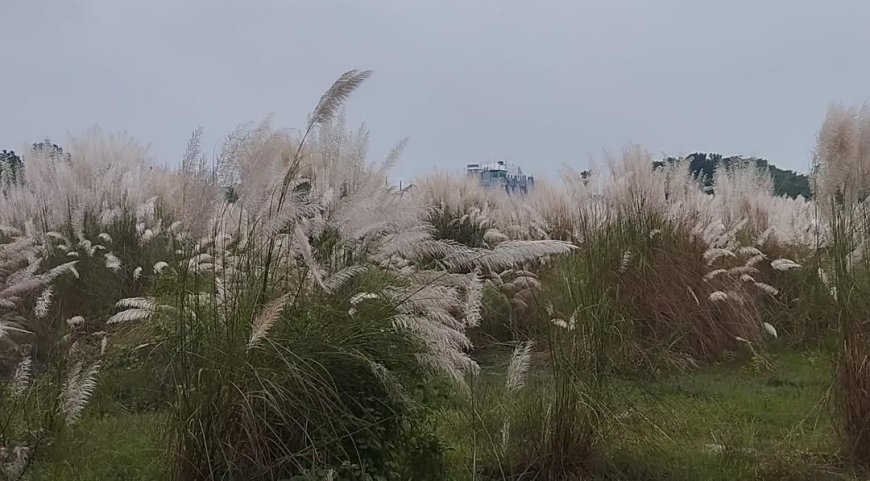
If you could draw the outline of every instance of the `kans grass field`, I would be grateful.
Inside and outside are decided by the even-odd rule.
[[[812,199],[777,197],[769,173],[749,161],[718,168],[708,190],[684,161],[660,163],[639,145],[608,156],[590,176],[565,167],[559,183],[541,183],[525,197],[481,188],[473,178],[445,173],[425,175],[404,190],[389,186],[390,168],[401,158],[401,144],[384,160],[366,158],[367,132],[346,129],[341,105],[369,74],[350,70],[325,93],[300,131],[279,130],[266,123],[237,128],[213,157],[204,155],[196,132],[178,169],[162,167],[130,137],[92,131],[57,149],[36,149],[26,155],[23,169],[0,171],[0,371],[0,472],[8,480],[716,480],[856,480],[870,477],[870,277],[867,192],[870,187],[870,109],[832,107],[820,124],[811,179]]]

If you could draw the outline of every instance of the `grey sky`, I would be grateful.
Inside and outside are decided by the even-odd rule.
[[[674,0],[543,1],[471,0],[456,1],[128,0],[0,0],[0,66],[0,148],[16,148],[47,136],[58,142],[98,124],[106,131],[125,130],[144,143],[161,162],[177,162],[193,129],[203,126],[210,148],[237,123],[259,120],[274,112],[277,126],[300,127],[319,96],[340,73],[351,68],[372,68],[376,72],[347,105],[349,122],[365,121],[372,133],[372,155],[379,158],[405,136],[412,140],[396,173],[401,179],[436,168],[460,171],[465,163],[505,157],[539,176],[553,177],[563,163],[584,167],[604,149],[616,150],[633,141],[657,153],[684,154],[699,150],[762,156],[783,167],[806,171],[815,133],[830,102],[860,103],[870,97],[870,1]]]

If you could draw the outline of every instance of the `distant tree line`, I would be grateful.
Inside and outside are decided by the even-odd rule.
[[[20,155],[11,150],[3,150],[0,153],[0,187],[17,184],[23,181],[24,169],[24,158]],[[42,153],[57,159],[70,160],[70,155],[64,152],[62,148],[56,144],[52,143],[48,138],[43,141],[32,144],[32,151]]]
[[[690,171],[702,181],[704,186],[712,188],[714,173],[719,166],[728,167],[735,164],[750,161],[755,162],[758,167],[769,172],[773,180],[775,194],[788,196],[793,198],[799,195],[809,199],[812,195],[809,179],[807,175],[788,170],[781,169],[761,158],[754,158],[748,159],[738,156],[725,157],[721,154],[715,153],[693,153],[685,158],[690,161]],[[3,150],[0,154],[0,186],[8,186],[22,181],[24,169],[24,159],[13,151]],[[59,159],[69,160],[69,154],[64,152],[62,148],[48,139],[32,144],[33,151],[42,152]],[[681,160],[673,157],[669,157],[665,160],[653,162],[654,167],[658,167]],[[590,171],[582,171],[581,176],[585,181],[590,177]],[[231,198],[235,193],[230,190],[226,194]]]
[[[723,166],[727,168],[733,165],[749,161],[755,162],[758,167],[769,172],[773,181],[775,195],[783,195],[793,198],[800,196],[809,199],[812,195],[809,179],[807,175],[788,170],[781,169],[761,158],[748,158],[737,156],[723,157],[723,155],[715,153],[693,153],[685,158],[690,162],[689,166],[692,173],[698,176],[706,187],[712,187],[714,173],[718,167]],[[672,163],[680,159],[670,157],[662,161],[655,161],[653,166],[662,166],[667,162]]]

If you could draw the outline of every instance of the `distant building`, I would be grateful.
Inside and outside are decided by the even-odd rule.
[[[502,188],[510,195],[517,194],[524,195],[534,189],[534,177],[525,175],[520,167],[507,163],[503,160],[499,160],[494,163],[481,164],[475,163],[467,164],[466,169],[466,174],[477,178],[481,186],[488,188]]]

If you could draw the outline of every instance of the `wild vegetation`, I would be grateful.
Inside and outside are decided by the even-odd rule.
[[[712,189],[715,171],[720,167],[728,168],[732,165],[750,162],[755,164],[758,168],[769,173],[773,181],[774,195],[793,197],[802,196],[807,199],[812,197],[812,191],[809,176],[789,170],[781,169],[764,159],[751,157],[735,156],[728,157],[714,153],[700,153],[696,152],[683,158],[668,157],[665,161],[656,161],[653,165],[660,165],[666,162],[688,162],[690,171],[700,179],[705,187]]]
[[[480,188],[472,179],[432,173],[401,192],[384,183],[404,144],[379,163],[367,158],[367,131],[348,131],[340,111],[344,101],[370,74],[350,70],[323,95],[299,133],[276,129],[267,122],[242,126],[228,136],[214,159],[205,157],[195,132],[179,168],[160,167],[131,138],[94,131],[59,148],[33,148],[17,175],[2,184],[0,212],[0,469],[3,479],[354,480],[464,479],[863,479],[870,467],[870,393],[866,190],[870,183],[870,110],[832,107],[819,132],[812,198],[777,196],[770,172],[751,161],[722,163],[712,175],[712,193],[686,159],[657,164],[641,146],[628,147],[590,175],[565,168],[558,184],[541,183],[525,198]]]

